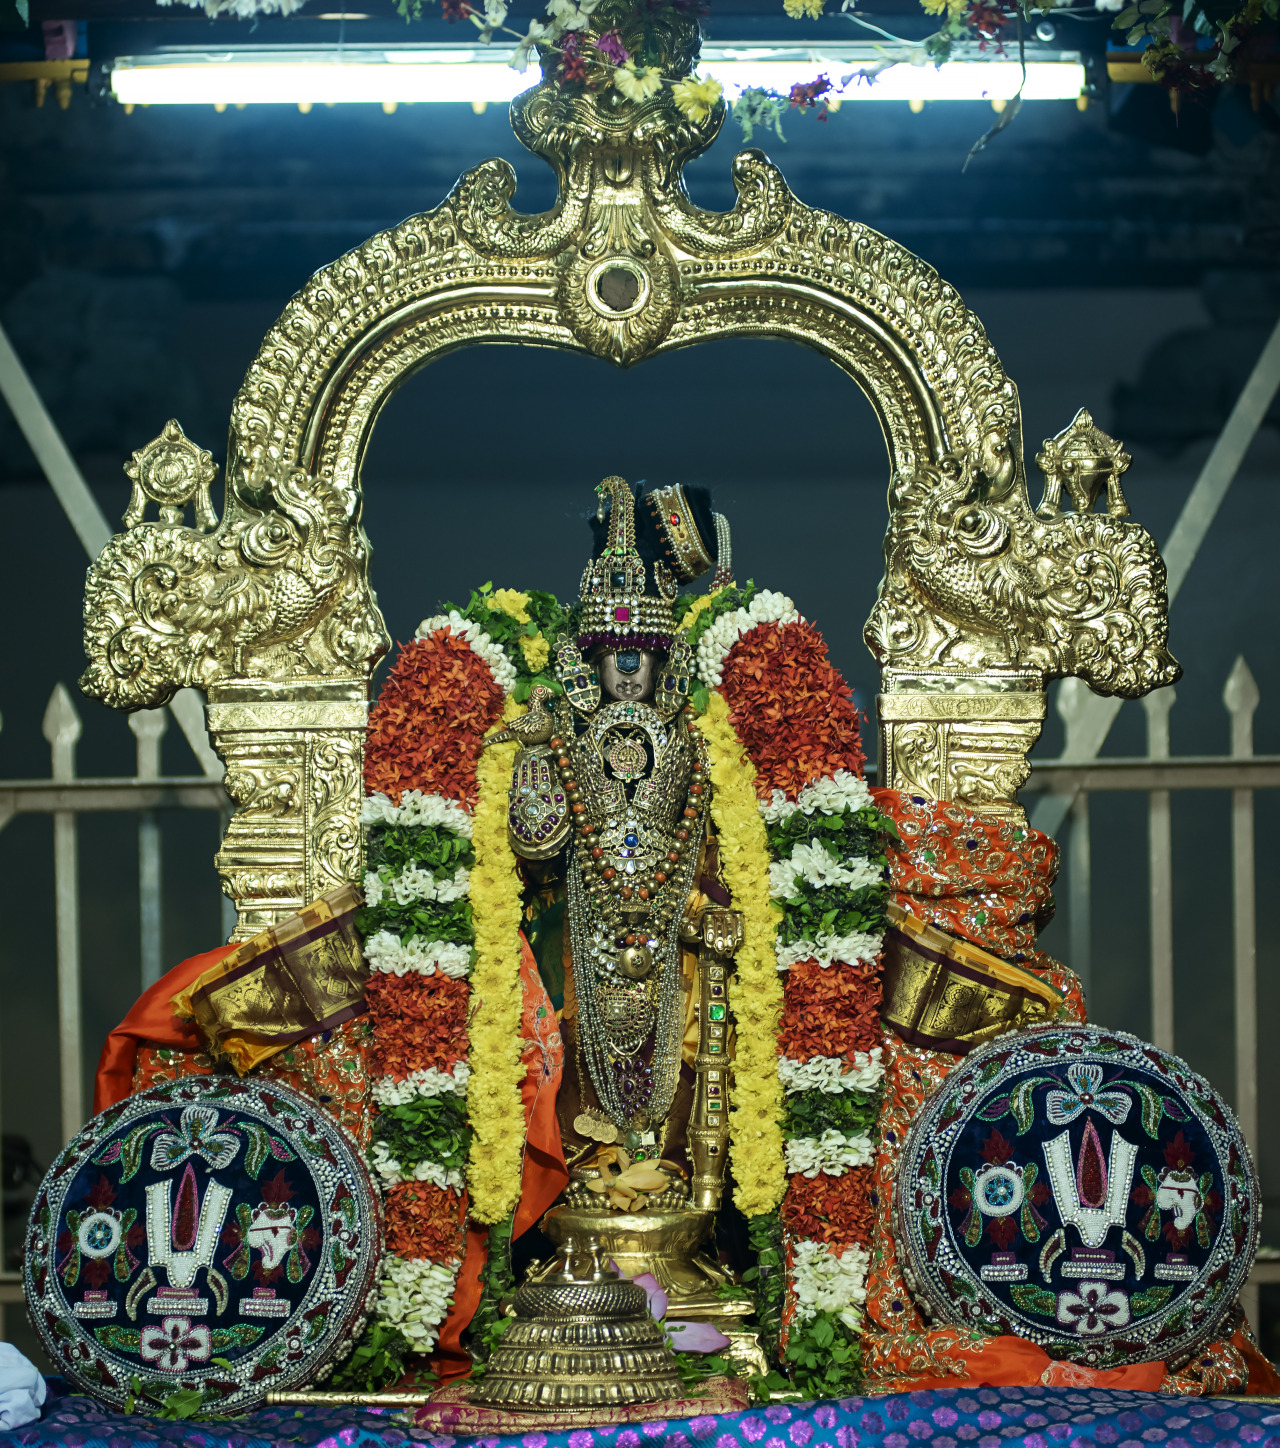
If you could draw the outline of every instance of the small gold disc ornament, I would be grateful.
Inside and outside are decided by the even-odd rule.
[[[615,1124],[601,1113],[588,1110],[578,1114],[573,1123],[575,1132],[581,1136],[607,1145],[617,1141],[618,1130]]]
[[[617,971],[625,978],[636,981],[647,979],[653,968],[653,956],[647,945],[634,945],[623,949],[619,954],[617,960]]]

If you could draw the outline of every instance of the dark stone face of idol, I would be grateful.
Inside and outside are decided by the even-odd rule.
[[[648,699],[652,693],[655,659],[655,655],[647,650],[635,649],[606,650],[596,661],[601,683],[606,694],[613,699],[629,702],[636,702]]]

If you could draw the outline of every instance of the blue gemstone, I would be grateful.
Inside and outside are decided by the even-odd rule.
[[[638,836],[633,833],[629,833],[624,838],[624,844],[629,847],[634,848],[638,846]]]

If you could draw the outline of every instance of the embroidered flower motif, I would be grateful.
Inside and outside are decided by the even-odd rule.
[[[1124,1292],[1110,1289],[1103,1281],[1080,1281],[1077,1292],[1063,1292],[1058,1296],[1056,1318],[1059,1324],[1072,1328],[1081,1335],[1100,1334],[1111,1328],[1122,1327],[1130,1322],[1129,1298]]]
[[[1132,1105],[1131,1097],[1124,1091],[1100,1091],[1104,1070],[1099,1064],[1077,1062],[1067,1067],[1066,1073],[1069,1090],[1051,1089],[1046,1096],[1046,1117],[1052,1125],[1067,1125],[1086,1110],[1097,1111],[1114,1125],[1124,1124]]]
[[[232,1131],[216,1131],[220,1115],[216,1108],[189,1106],[182,1110],[177,1130],[163,1131],[154,1140],[151,1161],[153,1169],[166,1172],[180,1165],[193,1155],[200,1155],[212,1169],[222,1169],[229,1165],[239,1150],[240,1140]]]
[[[212,1338],[210,1328],[203,1323],[193,1324],[190,1318],[182,1316],[164,1317],[159,1326],[151,1325],[141,1328],[139,1354],[144,1361],[155,1363],[161,1370],[180,1373],[186,1370],[191,1362],[207,1362],[212,1354]]]

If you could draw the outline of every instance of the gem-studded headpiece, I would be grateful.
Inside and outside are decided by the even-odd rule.
[[[599,498],[597,520],[608,521],[607,540],[601,554],[588,562],[581,581],[582,614],[578,644],[584,651],[603,643],[614,649],[628,647],[659,651],[669,650],[677,626],[669,603],[677,588],[675,576],[664,570],[665,577],[655,569],[655,580],[662,597],[646,592],[646,566],[636,545],[635,502],[629,483],[619,476],[605,478],[597,487]]]

